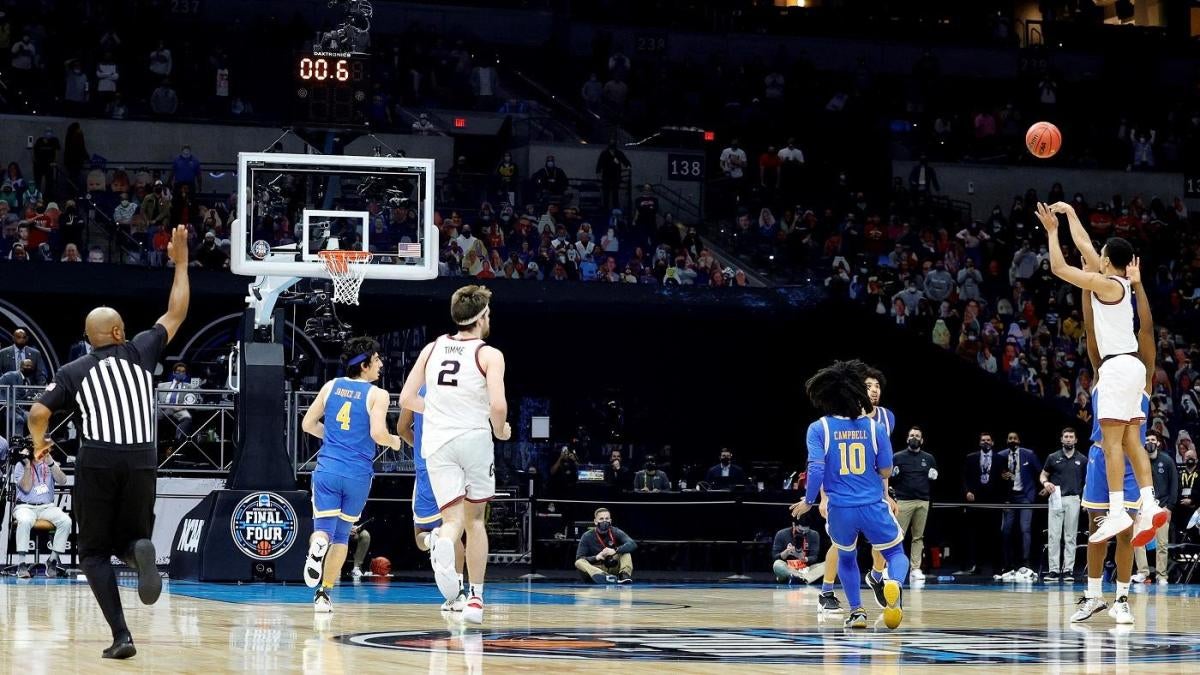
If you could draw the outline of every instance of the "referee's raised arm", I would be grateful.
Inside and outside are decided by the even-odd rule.
[[[168,257],[173,261],[175,270],[166,313],[156,322],[167,330],[167,343],[172,340],[187,314],[190,298],[190,284],[188,275],[189,255],[187,240],[187,228],[181,225],[173,231],[172,240],[168,245]]]

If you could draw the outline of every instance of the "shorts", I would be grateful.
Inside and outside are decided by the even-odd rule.
[[[470,502],[476,503],[490,501],[495,494],[494,447],[490,430],[473,430],[460,435],[447,442],[426,459],[430,485],[439,510],[444,510],[464,498]]]
[[[372,478],[349,478],[318,470],[312,474],[313,518],[336,517],[351,523],[357,522],[367,501],[372,483]]]
[[[1091,510],[1109,510],[1109,490],[1106,471],[1106,458],[1102,448],[1096,444],[1090,447],[1081,506]],[[1140,491],[1130,461],[1126,458],[1123,482],[1123,489],[1126,510],[1136,510],[1140,508],[1141,500]]]
[[[857,506],[829,506],[826,530],[830,537],[833,546],[844,551],[856,551],[857,537],[861,532],[876,550],[884,550],[903,542],[903,533],[898,522],[886,502],[882,502]]]
[[[1118,355],[1101,364],[1095,392],[1096,400],[1097,418],[1102,424],[1106,422],[1138,423],[1146,417],[1141,406],[1146,384],[1146,372],[1144,364],[1136,356],[1126,355]]]
[[[439,507],[431,486],[428,471],[419,469],[416,473],[412,498],[413,522],[415,527],[424,531],[430,531],[442,524]]]

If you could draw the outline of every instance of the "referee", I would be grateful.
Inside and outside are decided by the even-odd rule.
[[[85,321],[86,336],[94,351],[63,366],[29,414],[28,425],[38,459],[51,451],[46,429],[53,411],[71,407],[80,410],[82,438],[76,462],[74,494],[79,524],[79,562],[113,635],[114,643],[102,652],[104,658],[125,659],[137,654],[125,618],[110,557],[116,555],[138,572],[138,594],[143,604],[153,604],[162,592],[152,535],[156,489],[156,420],[152,374],[167,343],[175,336],[187,313],[189,297],[187,230],[179,225],[174,231],[167,252],[174,265],[174,278],[167,311],[152,328],[127,340],[123,320],[115,310],[102,306],[91,311]]]

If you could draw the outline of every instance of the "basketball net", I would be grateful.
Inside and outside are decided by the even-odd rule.
[[[359,292],[367,267],[373,256],[370,252],[350,250],[324,250],[317,253],[334,284],[333,301],[343,304],[358,305]]]

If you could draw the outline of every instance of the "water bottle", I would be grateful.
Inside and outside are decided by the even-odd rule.
[[[683,479],[682,478],[679,482],[679,490],[682,491],[686,491],[687,489],[687,481]]]

